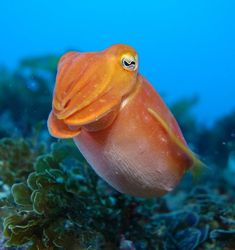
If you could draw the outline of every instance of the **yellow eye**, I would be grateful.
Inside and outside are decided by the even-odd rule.
[[[131,54],[125,54],[127,55],[123,55],[121,61],[122,67],[127,70],[131,71],[135,71],[137,69],[138,65],[138,61],[137,56],[129,55]]]

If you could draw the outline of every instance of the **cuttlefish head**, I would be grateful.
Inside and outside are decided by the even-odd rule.
[[[53,97],[52,110],[48,119],[48,128],[52,136],[59,138],[70,138],[79,134],[82,128],[89,129],[95,131],[103,129],[110,125],[114,120],[118,113],[122,102],[132,91],[137,83],[138,71],[138,59],[136,51],[131,47],[126,45],[118,44],[112,46],[104,51],[87,53],[70,52],[65,54],[60,60],[58,64],[58,69]]]

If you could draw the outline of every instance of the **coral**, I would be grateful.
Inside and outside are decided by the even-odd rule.
[[[180,249],[185,250],[196,249],[224,249],[235,245],[235,220],[234,191],[227,193],[217,183],[212,183],[207,187],[199,185],[191,192],[185,193],[181,187],[173,193],[158,199],[140,199],[120,194],[111,188],[100,179],[89,166],[70,141],[63,143],[59,142],[52,144],[50,152],[39,156],[38,150],[22,139],[17,142],[11,139],[5,139],[0,142],[6,152],[13,152],[1,161],[6,165],[9,160],[9,166],[21,166],[25,159],[30,159],[25,166],[26,172],[22,176],[21,172],[16,172],[17,180],[14,184],[5,179],[11,187],[11,192],[1,199],[3,219],[3,231],[7,246],[25,246],[25,249],[123,249],[131,250],[137,249],[164,249],[169,250]],[[225,179],[221,178],[221,186],[224,186]],[[41,153],[46,152],[44,147]],[[16,157],[17,153],[22,157]]]
[[[92,225],[93,221],[90,219],[96,217],[97,212],[95,208],[99,205],[93,203],[97,201],[94,196],[95,184],[97,180],[96,176],[91,177],[87,175],[86,167],[82,164],[83,158],[77,153],[73,147],[67,145],[53,144],[51,153],[38,157],[33,166],[27,179],[22,178],[23,181],[12,185],[11,191],[16,211],[12,211],[10,215],[5,216],[3,224],[4,230],[4,234],[8,239],[6,244],[10,246],[22,245],[29,242],[32,244],[26,249],[82,249],[86,246],[96,245],[102,238]],[[66,164],[64,161],[67,156],[72,157],[74,151],[76,154],[73,160],[69,159],[68,165],[73,163],[75,167],[69,168],[65,168]],[[85,182],[85,176],[90,181]],[[9,210],[5,203],[5,210]]]
[[[5,138],[0,140],[0,166],[1,180],[0,191],[1,189],[0,197],[4,197],[4,195],[9,188],[15,183],[26,179],[28,174],[32,171],[34,162],[36,157],[44,152],[44,146],[42,145],[39,146],[34,144],[31,139],[31,143],[27,142],[28,141],[21,139],[17,139]]]
[[[228,159],[231,152],[235,152],[235,111],[234,111],[229,114],[223,117],[216,122],[211,129],[206,129],[201,131],[199,135],[198,146],[199,152],[207,157],[209,161],[220,166],[220,167],[227,166]]]
[[[53,88],[56,69],[56,65],[58,61],[59,57],[54,55],[50,55],[48,56],[35,58],[22,60],[18,67],[12,72],[4,68],[0,68],[0,120],[5,121],[0,123],[0,137],[16,135],[27,135],[31,133],[33,128],[37,123],[47,119],[48,114],[50,110],[51,104],[52,86]],[[10,126],[5,124],[6,120]]]

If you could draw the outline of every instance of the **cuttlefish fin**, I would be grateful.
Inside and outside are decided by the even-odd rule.
[[[206,166],[203,162],[199,160],[195,154],[177,137],[171,129],[161,117],[158,113],[151,108],[148,108],[148,112],[160,123],[162,127],[167,133],[173,142],[187,155],[193,160],[193,165],[191,166],[192,174],[194,179],[198,179],[202,174]]]
[[[63,121],[56,118],[53,111],[51,111],[48,119],[47,126],[48,124],[48,129],[50,133],[53,137],[59,138],[63,138],[63,139],[67,138],[71,138],[79,134],[81,130],[81,128],[79,127],[75,129],[72,129],[66,125]]]

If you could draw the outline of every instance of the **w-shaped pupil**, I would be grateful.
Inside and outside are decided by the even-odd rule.
[[[124,62],[125,66],[130,67],[128,66],[135,65],[135,62],[133,61],[132,60],[129,64],[125,59]]]

